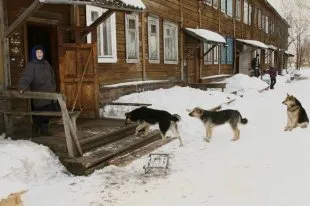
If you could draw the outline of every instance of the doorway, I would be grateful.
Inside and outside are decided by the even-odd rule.
[[[27,62],[32,60],[33,57],[32,50],[34,46],[39,45],[43,47],[44,51],[44,57],[51,65],[55,73],[56,88],[58,93],[60,90],[59,71],[58,52],[57,27],[54,25],[49,25],[33,24],[29,23],[27,26],[27,39],[26,37],[27,43]]]

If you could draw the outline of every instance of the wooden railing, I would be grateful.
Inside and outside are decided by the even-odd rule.
[[[76,120],[80,113],[80,111],[70,112],[67,110],[66,103],[64,95],[57,93],[33,92],[27,91],[21,94],[17,91],[11,91],[9,90],[7,91],[0,92],[0,99],[10,100],[13,99],[40,99],[55,100],[59,103],[61,110],[60,112],[56,111],[55,112],[47,111],[12,111],[10,103],[8,105],[6,109],[0,110],[0,113],[3,113],[4,117],[5,130],[6,134],[11,135],[13,134],[13,128],[12,115],[27,115],[50,116],[58,116],[62,117],[66,139],[66,143],[69,157],[82,156],[83,152],[80,145],[77,134]]]

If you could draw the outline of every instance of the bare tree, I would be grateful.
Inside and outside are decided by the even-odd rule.
[[[295,55],[296,61],[296,69],[300,69],[302,65],[302,60],[304,59],[305,49],[303,44],[305,38],[308,34],[309,30],[310,22],[308,19],[309,15],[308,14],[310,10],[310,6],[308,2],[304,0],[282,0],[283,10],[283,14],[285,19],[290,26],[289,31],[289,36],[288,43],[285,48],[291,47],[294,51],[297,54]]]

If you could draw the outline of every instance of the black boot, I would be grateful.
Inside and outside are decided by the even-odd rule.
[[[37,137],[39,136],[40,130],[40,125],[39,125],[35,123],[33,123],[32,126],[32,138]]]
[[[42,124],[40,127],[40,135],[43,136],[53,136],[53,133],[48,131],[48,124]]]

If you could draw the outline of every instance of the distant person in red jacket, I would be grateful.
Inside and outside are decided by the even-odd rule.
[[[273,64],[274,63],[271,63],[269,69],[265,72],[269,74],[271,82],[270,87],[270,89],[274,89],[274,85],[276,84],[276,79],[278,71],[279,70],[275,68]]]

